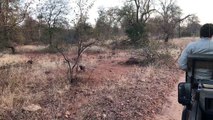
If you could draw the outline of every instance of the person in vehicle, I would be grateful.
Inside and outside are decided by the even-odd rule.
[[[185,49],[183,51],[178,61],[179,66],[182,70],[186,70],[187,68],[187,59],[188,55],[193,54],[213,54],[213,42],[212,38],[213,34],[213,24],[209,23],[207,23],[202,26],[200,30],[200,39],[194,42],[189,43]],[[196,73],[195,76],[196,79],[212,79],[212,71],[205,69],[196,69],[195,72]],[[190,76],[190,72],[188,70],[189,74]]]

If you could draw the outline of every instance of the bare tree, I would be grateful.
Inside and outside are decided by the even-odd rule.
[[[120,11],[121,19],[122,20],[124,21],[122,22],[128,25],[124,25],[122,26],[127,26],[125,31],[126,33],[133,43],[139,43],[137,42],[147,43],[145,42],[147,39],[145,33],[146,32],[145,28],[147,21],[150,17],[150,16],[155,10],[152,0],[130,0],[126,2],[125,1],[125,6],[124,6],[122,11]]]
[[[13,45],[12,44],[14,38],[13,34],[11,34],[14,29],[21,23],[22,23],[25,18],[26,15],[32,2],[28,2],[24,3],[21,4],[19,0],[12,0],[14,1],[8,0],[1,0],[0,3],[0,29],[2,34],[1,37],[1,45],[8,48],[11,48],[13,54],[15,53],[15,49]]]
[[[66,21],[66,16],[68,13],[68,1],[66,0],[47,0],[46,2],[38,6],[40,7],[39,10],[39,19],[41,22],[41,19],[44,20],[47,25],[48,29],[49,39],[49,45],[52,46],[53,44],[53,39],[54,29],[59,26],[57,25],[64,23],[62,22]]]
[[[118,31],[116,31],[116,27],[118,30],[118,23],[119,25],[118,18],[119,18],[118,15],[119,8],[115,7],[112,7],[107,10],[103,8],[100,8],[98,12],[99,16],[96,22],[95,29],[95,33],[98,38],[98,39],[102,40],[106,40],[115,36],[118,35]]]
[[[75,32],[75,38],[77,42],[75,45],[76,45],[77,49],[76,57],[75,57],[73,62],[71,65],[71,60],[59,49],[61,48],[57,48],[60,53],[61,53],[68,65],[68,78],[71,84],[72,83],[73,83],[76,78],[77,78],[79,65],[80,63],[83,52],[89,47],[95,43],[95,41],[90,39],[92,38],[91,33],[92,35],[91,30],[92,30],[88,23],[87,22],[88,12],[92,7],[94,3],[94,1],[84,0],[76,0],[77,10],[75,10],[76,14],[74,22],[75,28],[74,26]]]
[[[201,27],[199,19],[196,15],[193,15],[187,19],[187,29],[186,27],[187,32],[191,35],[189,36],[199,36],[200,28]]]
[[[118,17],[119,15],[120,19],[125,18],[127,18],[130,23],[134,23],[137,22],[137,23],[141,22],[146,23],[147,21],[150,17],[151,13],[155,11],[154,5],[152,0],[127,0],[124,5],[124,6],[120,11],[118,14]]]
[[[173,36],[175,28],[179,27],[179,32],[180,30],[180,23],[192,15],[187,15],[182,18],[181,19],[182,13],[182,11],[180,7],[176,5],[175,1],[173,0],[164,0],[162,1],[160,0],[160,10],[156,11],[160,14],[162,21],[161,25],[162,31],[164,35],[164,41],[167,42],[168,42],[171,37]]]
[[[136,21],[137,23],[140,22],[146,23],[148,19],[149,19],[151,14],[149,14],[155,10],[153,7],[151,2],[153,1],[149,0],[133,0],[131,1],[135,1],[134,2],[136,9]]]
[[[35,43],[33,42],[38,42],[39,38],[39,34],[38,30],[39,24],[36,20],[31,17],[32,16],[27,15],[21,26],[22,32],[23,32],[23,36],[25,40],[24,41],[23,40],[24,44]]]

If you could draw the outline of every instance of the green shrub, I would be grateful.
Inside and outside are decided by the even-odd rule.
[[[141,42],[145,34],[145,25],[142,23],[134,23],[128,27],[127,28],[125,32],[126,32],[127,36],[131,39],[132,43],[136,44]]]

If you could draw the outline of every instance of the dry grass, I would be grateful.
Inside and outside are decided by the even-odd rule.
[[[186,45],[190,42],[195,41],[199,39],[198,37],[188,37],[184,38],[176,39],[171,40],[171,44],[172,43],[180,47],[185,48]]]
[[[24,46],[20,46],[16,47],[17,52],[21,53],[26,52],[36,52],[41,51],[48,47],[49,46],[37,45],[38,46],[32,45],[26,45]]]
[[[29,53],[35,51],[35,47],[30,46],[25,46],[20,48],[17,50],[23,49],[22,53],[27,51],[27,54],[7,55],[3,55],[0,59],[1,66],[9,66],[5,68],[4,67],[0,69],[0,75],[1,73],[0,80],[0,119],[30,119],[30,115],[34,115],[34,113],[28,115],[24,115],[23,108],[32,104],[37,104],[41,105],[41,103],[46,101],[48,104],[48,101],[54,99],[51,97],[59,97],[59,93],[65,89],[67,85],[65,75],[66,71],[66,67],[62,59],[56,55]],[[33,64],[26,63],[29,60],[33,60]],[[38,112],[46,111],[52,107],[46,109],[42,108],[43,110]],[[38,51],[44,48],[39,47],[37,51]],[[36,114],[34,117],[34,119],[38,117]],[[47,103],[42,103],[45,104]]]
[[[5,54],[1,56],[0,61],[0,66],[9,65],[13,64],[22,63],[26,62],[28,59],[28,57],[20,55],[13,55],[9,54]]]
[[[107,49],[103,47],[97,46],[91,46],[91,47],[86,49],[85,53],[90,54],[95,54],[106,53]]]
[[[161,65],[161,67],[154,65],[150,65],[145,67],[141,67],[134,65],[130,66],[119,64],[122,62],[124,63],[130,57],[137,55],[135,51],[134,52],[127,50],[118,50],[112,51],[104,48],[94,47],[88,50],[88,53],[84,54],[82,60],[82,64],[86,65],[86,72],[80,73],[78,81],[73,85],[69,85],[66,79],[66,65],[62,57],[58,54],[34,53],[34,51],[38,51],[43,49],[43,47],[37,49],[33,46],[27,46],[18,48],[23,54],[13,55],[3,55],[0,59],[0,66],[4,66],[9,64],[9,67],[0,69],[0,119],[6,120],[13,119],[45,119],[50,120],[54,119],[63,120],[95,120],[104,119],[109,120],[120,119],[124,120],[141,119],[151,120],[153,115],[161,111],[161,107],[166,100],[166,95],[172,88],[175,83],[180,72],[175,68],[170,68],[167,66]],[[26,107],[33,104],[41,106],[40,110],[32,112],[23,109]],[[73,51],[65,53],[71,58],[73,58]],[[33,60],[33,64],[28,64],[26,61],[30,59]],[[25,53],[25,51],[31,51]]]

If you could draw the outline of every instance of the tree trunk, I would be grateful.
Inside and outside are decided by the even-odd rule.
[[[165,43],[168,43],[169,39],[169,35],[166,35],[166,36],[164,40]]]
[[[6,46],[6,48],[10,48],[12,52],[12,54],[15,54],[16,53],[15,48],[16,47],[10,46]]]
[[[136,21],[138,24],[139,20],[139,6],[137,6],[136,17]]]
[[[136,8],[136,21],[138,24],[139,20],[139,13],[140,5],[139,1],[135,0],[134,0]]]
[[[178,31],[179,36],[177,37],[181,38],[181,27],[179,22]]]
[[[49,30],[49,43],[51,47],[52,45],[52,30]]]

